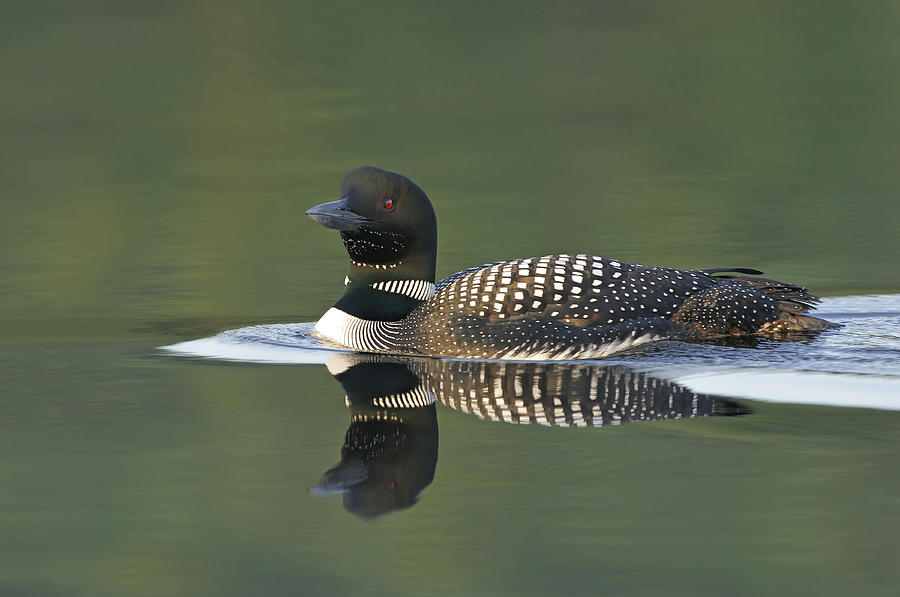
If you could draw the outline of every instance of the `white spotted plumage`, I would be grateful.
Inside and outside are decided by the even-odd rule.
[[[672,325],[662,317],[670,316],[691,288],[714,286],[717,282],[705,274],[627,264],[591,256],[556,255],[488,264],[467,270],[445,279],[432,288],[401,281],[377,282],[373,288],[415,297],[428,295],[423,304],[400,322],[372,322],[355,317],[333,307],[316,325],[316,331],[343,345],[357,350],[515,360],[564,360],[606,357],[614,352],[666,337]],[[542,270],[552,271],[552,283],[538,273]],[[551,283],[555,292],[544,292]],[[679,283],[687,277],[691,284]]]

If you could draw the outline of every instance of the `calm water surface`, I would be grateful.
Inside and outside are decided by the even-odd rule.
[[[900,136],[900,11],[895,3],[669,3],[424,5],[405,2],[312,4],[49,2],[10,2],[0,23],[0,293],[0,596],[227,595],[894,595],[900,583],[900,413],[896,408],[900,351],[900,170],[895,165]],[[335,198],[341,174],[364,163],[404,172],[422,186],[435,203],[440,229],[439,276],[487,261],[560,252],[588,252],[640,263],[685,267],[747,266],[807,286],[826,298],[821,312],[846,326],[804,340],[713,345],[661,343],[599,363],[514,368],[450,361],[358,363],[334,354],[281,358],[195,358],[158,349],[244,326],[313,322],[340,293],[346,259],[336,236],[303,218],[306,208]],[[402,396],[423,404],[373,406],[373,399]],[[457,396],[431,391],[443,381]]]

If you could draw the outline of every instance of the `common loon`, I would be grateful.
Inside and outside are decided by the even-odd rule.
[[[523,360],[561,360],[602,358],[625,348],[661,339],[698,339],[828,328],[835,324],[805,314],[820,300],[799,286],[755,276],[763,272],[744,268],[689,270],[637,265],[597,256],[561,254],[496,262],[469,268],[435,283],[437,228],[433,207],[423,190],[403,175],[371,167],[361,167],[346,174],[341,184],[340,199],[311,208],[305,213],[316,222],[339,231],[350,260],[343,296],[317,321],[315,332],[343,346],[365,352],[451,357]]]

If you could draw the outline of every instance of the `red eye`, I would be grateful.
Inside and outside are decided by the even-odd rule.
[[[393,199],[392,198],[388,198],[384,200],[383,207],[384,205],[385,210],[389,211],[393,209],[394,203]]]

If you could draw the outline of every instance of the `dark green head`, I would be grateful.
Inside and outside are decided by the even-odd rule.
[[[339,231],[351,261],[351,278],[371,280],[412,279],[434,281],[437,239],[436,220],[430,201],[422,189],[402,175],[372,167],[363,167],[351,171],[343,178],[339,200],[317,206],[306,212],[309,217],[325,226]]]

